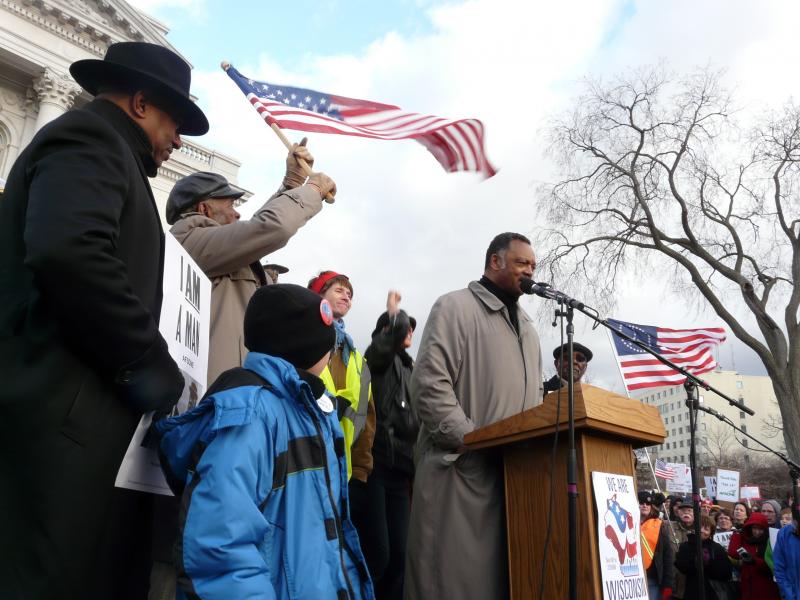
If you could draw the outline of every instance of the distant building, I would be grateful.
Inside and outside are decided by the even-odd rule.
[[[703,379],[726,395],[741,402],[756,413],[751,417],[714,393],[700,390],[702,404],[712,408],[729,418],[736,425],[768,445],[777,449],[783,449],[782,422],[775,394],[769,377],[744,375],[734,371],[719,370],[701,375]],[[668,436],[663,444],[649,448],[652,459],[661,458],[668,462],[689,464],[689,414],[685,403],[686,393],[682,385],[641,390],[635,396],[647,404],[657,407],[664,421]],[[703,466],[716,466],[720,458],[725,462],[741,455],[743,450],[753,446],[752,442],[715,417],[698,411],[697,442],[698,465]],[[745,451],[743,460],[749,460]]]
[[[69,65],[79,59],[102,58],[111,43],[122,41],[144,41],[159,44],[178,52],[166,39],[167,27],[121,0],[1,0],[0,5],[0,180],[5,179],[18,155],[42,126],[74,106],[81,106],[91,99],[69,75]],[[159,169],[158,177],[150,181],[163,220],[166,199],[174,183],[181,177],[200,170],[214,171],[223,175],[231,182],[236,183],[240,163],[235,159],[184,138],[184,147]]]

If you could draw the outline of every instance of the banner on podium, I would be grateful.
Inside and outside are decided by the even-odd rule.
[[[598,547],[604,600],[648,600],[647,580],[641,557],[639,504],[632,477],[623,475],[598,472],[592,472],[593,487],[598,517]]]

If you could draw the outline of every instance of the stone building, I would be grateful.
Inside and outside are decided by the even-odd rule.
[[[109,44],[121,41],[144,41],[163,45],[180,54],[166,39],[166,26],[121,0],[0,0],[0,179],[5,179],[17,156],[42,126],[74,106],[80,106],[91,99],[69,75],[69,65],[79,59],[102,58]],[[236,183],[240,162],[185,137],[183,146],[159,170],[158,177],[150,181],[163,218],[166,199],[174,183],[183,176],[199,170],[214,171]]]
[[[724,394],[739,401],[756,413],[751,417],[714,393],[701,390],[701,402],[727,417],[740,428],[775,449],[783,450],[782,423],[780,412],[770,378],[765,376],[744,375],[735,371],[724,371],[719,369],[699,376]],[[668,462],[689,464],[689,413],[685,403],[686,393],[682,386],[666,386],[639,391],[636,396],[644,402],[657,407],[663,419],[668,434],[664,444],[649,448],[652,459],[661,458]],[[747,449],[756,446],[746,438],[712,416],[699,411],[696,439],[699,466],[716,466],[718,462],[729,462],[742,457],[746,461],[749,456]]]

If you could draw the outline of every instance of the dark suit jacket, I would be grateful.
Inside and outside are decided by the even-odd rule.
[[[163,264],[163,232],[147,177],[156,171],[147,134],[116,105],[97,99],[84,108],[64,114],[39,131],[12,167],[0,207],[0,490],[0,598],[89,597],[82,587],[91,578],[99,537],[117,469],[142,412],[176,402],[183,380],[158,331]],[[9,563],[15,574],[6,578]]]

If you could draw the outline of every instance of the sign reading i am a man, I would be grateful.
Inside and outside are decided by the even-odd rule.
[[[168,232],[165,237],[165,254],[163,284],[163,298],[159,326],[159,331],[168,344],[169,352],[183,374],[185,383],[182,395],[171,414],[176,415],[194,407],[205,392],[207,379],[211,283],[194,261],[174,237]],[[131,441],[118,473],[115,486],[141,491],[167,495],[172,495],[162,473],[154,444],[148,433],[154,413],[148,413],[143,416]]]

